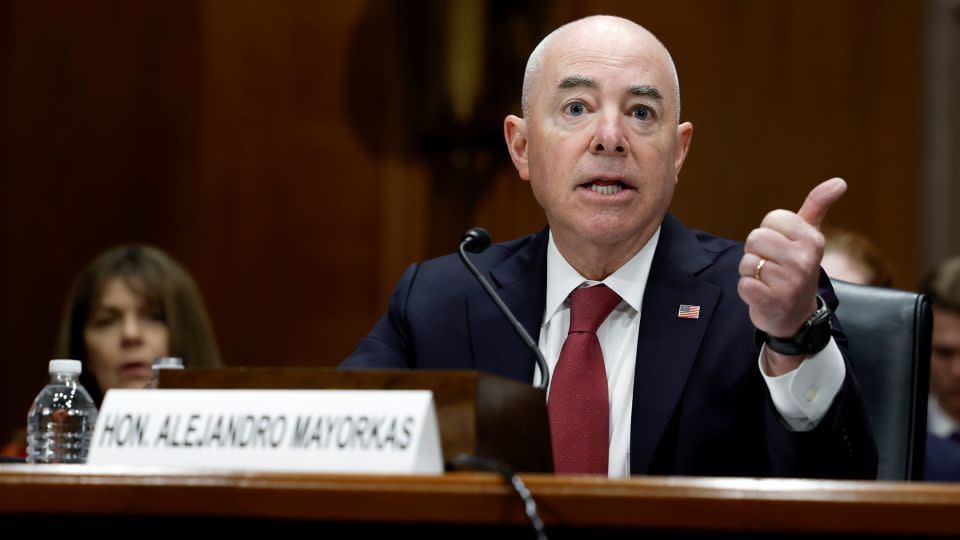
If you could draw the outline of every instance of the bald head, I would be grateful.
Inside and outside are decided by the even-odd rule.
[[[642,39],[646,46],[652,47],[662,58],[672,80],[675,99],[675,110],[678,123],[680,116],[680,98],[678,74],[672,58],[664,45],[648,30],[627,19],[613,16],[598,15],[584,18],[565,24],[552,32],[541,41],[531,54],[526,65],[524,76],[521,99],[522,112],[525,118],[529,114],[531,101],[543,72],[544,61],[555,51],[557,43],[574,34],[594,33],[602,34],[613,30],[629,32]]]

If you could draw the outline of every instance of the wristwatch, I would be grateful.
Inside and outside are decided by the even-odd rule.
[[[792,337],[786,338],[773,337],[758,329],[756,331],[756,340],[758,349],[764,343],[772,350],[785,355],[813,355],[823,350],[828,344],[832,334],[831,311],[821,296],[816,295],[817,308],[813,314]]]

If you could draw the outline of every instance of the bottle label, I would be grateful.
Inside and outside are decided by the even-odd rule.
[[[196,467],[279,471],[442,474],[443,470],[441,446],[432,392],[422,390],[110,390],[104,398],[95,427],[88,460],[89,464]]]

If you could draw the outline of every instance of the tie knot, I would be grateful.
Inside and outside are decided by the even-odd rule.
[[[610,288],[602,284],[597,286],[576,288],[570,295],[571,303],[569,332],[580,332],[595,333],[597,329],[621,300],[620,296]]]

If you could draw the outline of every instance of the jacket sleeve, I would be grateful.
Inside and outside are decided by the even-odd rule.
[[[369,334],[362,339],[356,348],[338,367],[345,369],[402,369],[411,367],[412,345],[406,315],[406,307],[420,266],[414,263],[406,269],[392,293],[387,312],[381,317]]]

